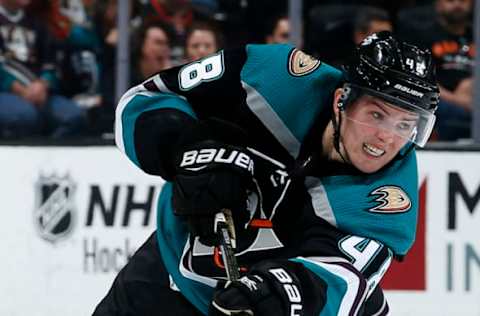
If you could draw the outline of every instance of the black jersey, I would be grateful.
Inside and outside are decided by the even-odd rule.
[[[193,120],[214,117],[233,123],[245,130],[250,140],[248,148],[255,161],[255,180],[258,188],[249,196],[248,210],[251,220],[238,232],[237,257],[240,265],[246,268],[261,260],[279,258],[297,261],[329,284],[327,309],[330,315],[356,314],[361,303],[372,293],[391,262],[393,254],[405,255],[413,243],[417,216],[417,170],[414,150],[375,174],[361,174],[339,164],[308,160],[309,154],[321,138],[322,127],[331,117],[332,95],[343,79],[340,71],[311,57],[288,45],[248,45],[238,50],[222,51],[192,63],[164,71],[130,90],[122,97],[116,112],[116,143],[132,162],[148,173],[162,175],[167,181],[172,179],[171,162],[174,130],[189,127],[180,123],[176,129],[163,119],[172,111],[177,111]],[[172,183],[166,182],[158,202],[157,236],[160,252],[172,279],[186,297],[200,310],[205,313],[218,278],[225,278],[225,272],[215,261],[215,250],[195,240],[190,242],[187,228],[173,213],[171,201]],[[295,170],[311,163],[319,164],[316,171],[296,174]],[[159,131],[167,128],[170,138],[166,141]]]

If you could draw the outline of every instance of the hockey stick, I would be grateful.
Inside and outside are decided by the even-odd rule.
[[[230,209],[223,209],[222,211],[217,213],[215,217],[215,231],[218,237],[220,244],[220,249],[228,280],[231,281],[235,281],[240,278],[239,267],[235,255],[234,250],[236,247],[235,236],[235,232]]]
[[[225,268],[228,281],[235,281],[240,278],[239,267],[236,259],[234,250],[236,247],[236,239],[234,225],[233,220],[230,209],[224,209],[217,213],[215,217],[215,231],[217,234],[220,244],[220,249],[222,254],[222,258]],[[251,314],[246,312],[231,312],[230,316],[251,316]]]

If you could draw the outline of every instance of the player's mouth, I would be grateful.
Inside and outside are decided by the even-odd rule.
[[[369,155],[375,157],[379,157],[385,154],[385,150],[383,150],[370,144],[364,143],[363,146],[363,150]]]

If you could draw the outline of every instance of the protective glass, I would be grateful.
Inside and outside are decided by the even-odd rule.
[[[423,147],[429,139],[431,133],[436,119],[434,114],[426,110],[410,104],[408,105],[396,106],[389,103],[382,102],[381,105],[368,104],[359,111],[354,111],[349,106],[345,111],[345,115],[348,120],[373,128],[382,129],[387,132],[397,136],[406,141],[415,143],[418,147]]]

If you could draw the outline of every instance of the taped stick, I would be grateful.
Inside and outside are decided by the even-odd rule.
[[[235,232],[231,215],[231,211],[227,209],[223,209],[222,211],[217,213],[215,217],[215,231],[218,237],[220,244],[219,246],[221,251],[222,258],[225,268],[228,280],[233,281],[238,280],[240,276],[239,271],[239,267],[236,259],[234,250],[236,247],[235,236]]]
[[[235,256],[236,240],[235,230],[232,215],[230,209],[224,209],[215,215],[215,231],[220,242],[220,248],[225,269],[228,281],[235,281],[240,278],[239,267]],[[231,312],[230,316],[251,316],[251,313],[243,312]]]

